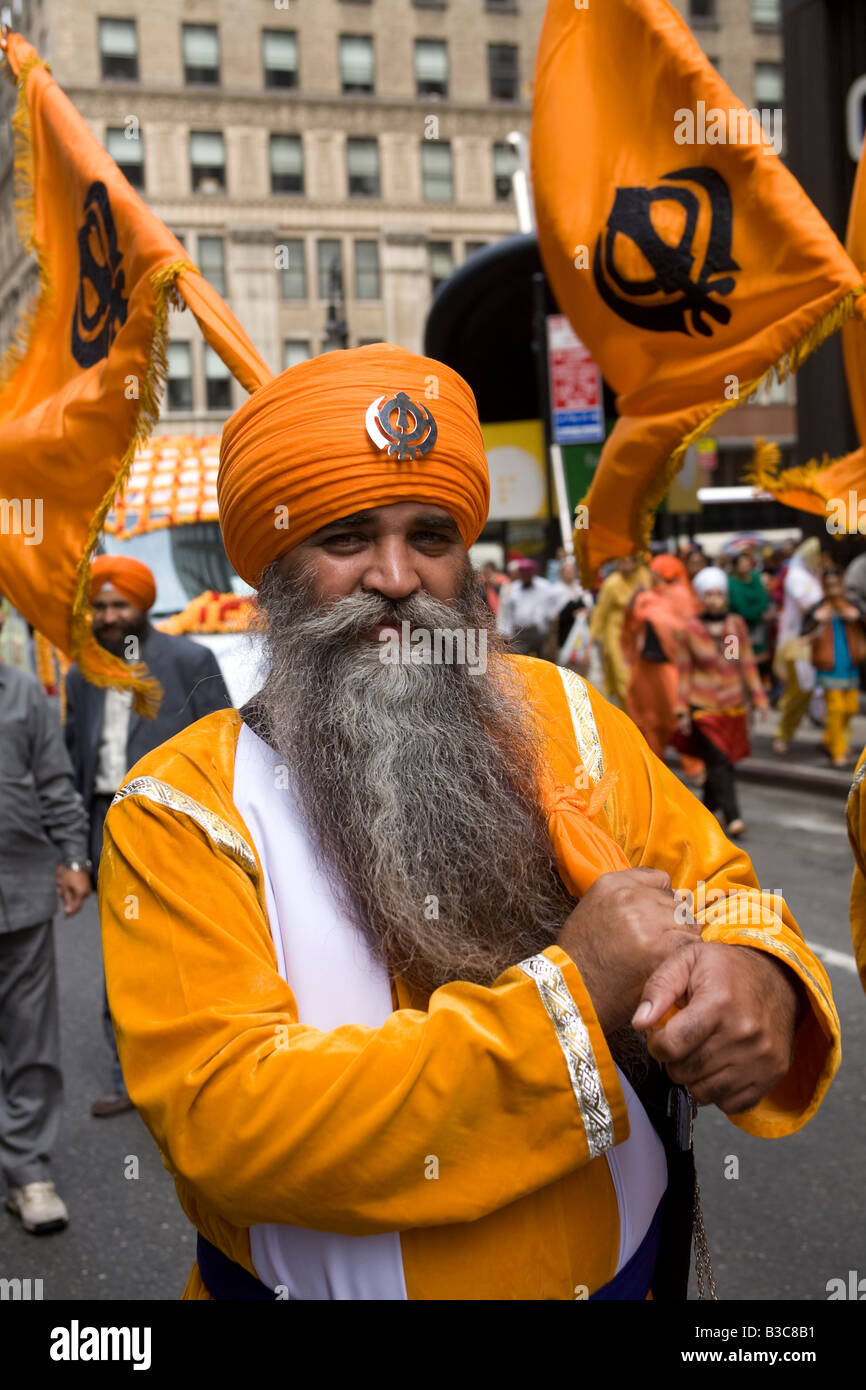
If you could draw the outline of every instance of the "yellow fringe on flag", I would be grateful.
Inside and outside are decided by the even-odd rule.
[[[822,459],[813,459],[805,464],[789,468],[780,472],[781,452],[777,445],[758,439],[755,443],[755,453],[744,474],[746,482],[755,487],[774,494],[785,492],[802,491],[819,499],[826,509],[833,499],[830,490],[818,481],[825,470],[842,460],[824,455]],[[831,532],[839,540],[841,533]]]
[[[859,286],[847,294],[789,350],[774,364],[758,377],[745,385],[735,400],[726,400],[714,407],[703,421],[683,439],[666,464],[661,481],[652,490],[644,504],[641,526],[642,548],[648,549],[656,510],[682,467],[688,448],[706,433],[719,418],[729,410],[746,401],[763,385],[775,378],[780,382],[796,372],[803,363],[827,338],[836,332],[856,314],[866,318],[866,302],[862,301],[866,287]]]
[[[710,429],[715,422],[728,411],[745,402],[763,385],[775,377],[780,382],[796,372],[813,351],[854,316],[866,319],[866,286],[861,285],[850,291],[787,352],[764,372],[741,388],[737,399],[724,401],[709,410],[704,420],[686,435],[668,459],[659,477],[649,491],[642,505],[639,549],[648,550],[656,511],[683,465],[687,450]],[[595,576],[584,573],[584,583],[595,583]],[[577,549],[579,537],[575,532],[575,543]]]
[[[37,257],[38,291],[35,299],[21,311],[14,334],[0,364],[0,391],[8,385],[28,350],[35,325],[51,301],[53,287],[35,235],[35,216],[34,173],[30,114],[26,91],[28,73],[38,66],[44,66],[49,73],[51,64],[37,57],[25,61],[16,80],[7,64],[5,69],[6,77],[17,82],[18,91],[15,111],[12,118],[14,149],[13,165],[15,194],[14,206],[17,236],[24,249]]]

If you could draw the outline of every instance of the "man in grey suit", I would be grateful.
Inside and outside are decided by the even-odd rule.
[[[59,1122],[62,1085],[53,926],[59,891],[67,917],[78,911],[90,892],[87,823],[56,717],[35,676],[0,662],[0,1078],[0,1169],[6,1182],[6,1206],[19,1217],[25,1230],[39,1234],[64,1228],[69,1214],[50,1177],[50,1162]]]
[[[108,650],[132,662],[142,660],[164,690],[157,716],[152,721],[133,712],[129,693],[88,684],[76,665],[66,674],[67,709],[65,734],[77,785],[90,817],[90,856],[95,884],[102,847],[103,822],[116,790],[129,769],[144,755],[201,717],[232,704],[216,659],[207,648],[184,637],[167,635],[153,628],[146,616],[156,597],[155,579],[147,566],[126,556],[98,556],[91,566],[91,598],[94,636]],[[103,1024],[112,1059],[112,1090],[92,1103],[91,1113],[102,1118],[131,1108],[118,1059],[107,999],[103,1012]]]

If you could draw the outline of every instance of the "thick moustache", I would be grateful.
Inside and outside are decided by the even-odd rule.
[[[649,1052],[666,1067],[673,1081],[687,1085],[697,1102],[718,1104],[728,1114],[748,1109],[782,1080],[791,1065],[798,996],[791,973],[767,953],[737,946],[703,942],[697,925],[676,923],[677,904],[667,872],[641,868],[603,874],[575,908],[560,933],[559,944],[577,964],[605,1034],[631,1021],[635,1028],[648,1031]],[[662,1024],[676,1004],[682,1007]]]

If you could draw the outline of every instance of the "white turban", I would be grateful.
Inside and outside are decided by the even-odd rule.
[[[702,598],[709,590],[721,590],[727,598],[729,590],[728,577],[720,567],[708,566],[697,572],[692,581],[694,591]]]

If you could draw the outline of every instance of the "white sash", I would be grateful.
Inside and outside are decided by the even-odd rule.
[[[325,1031],[350,1022],[379,1028],[394,1010],[388,973],[372,955],[365,939],[345,918],[317,864],[308,834],[278,755],[244,724],[240,731],[236,750],[233,800],[253,839],[264,873],[267,910],[280,974],[293,989],[300,1021]],[[399,1232],[357,1237],[278,1224],[253,1226],[250,1231],[252,1260],[259,1278],[272,1290],[284,1285],[292,1299],[406,1300]],[[617,1068],[629,1112],[630,1138],[605,1153],[616,1192],[621,1219],[617,1270],[625,1264],[646,1234],[667,1182],[664,1149],[633,1089]]]
[[[277,754],[244,724],[238,736],[233,794],[235,804],[251,834],[264,871],[267,908],[280,973],[293,989],[300,1021],[326,1031],[349,1022],[379,1027],[394,1010],[387,970],[373,959],[365,940],[344,919],[329,886],[315,863],[314,853]],[[251,1227],[250,1236],[252,1260],[259,1278],[272,1290],[284,1285],[290,1298],[305,1300],[406,1300],[399,1232],[359,1237],[276,1224]]]

